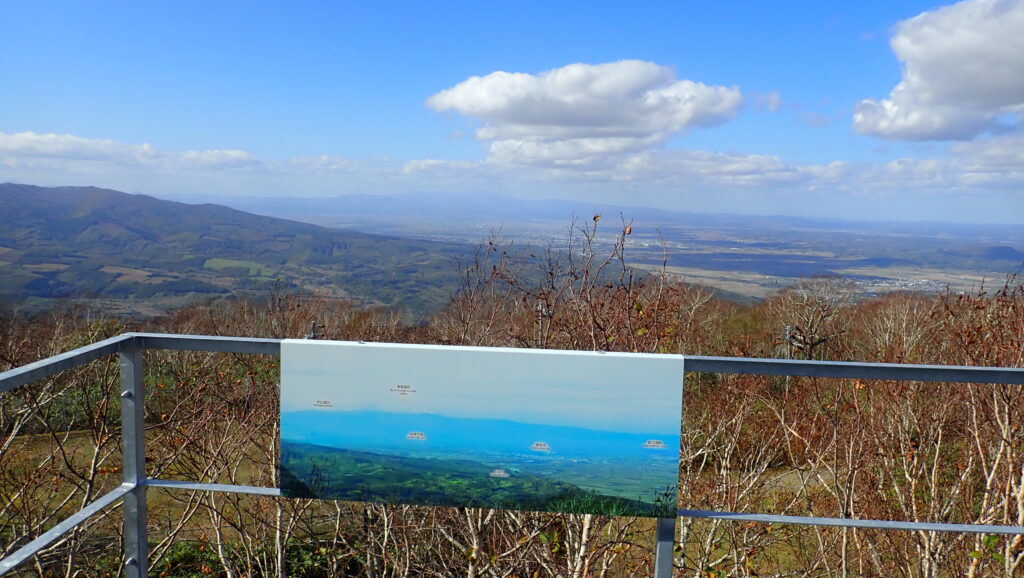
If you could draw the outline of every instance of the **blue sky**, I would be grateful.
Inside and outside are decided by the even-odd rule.
[[[670,355],[515,350],[507,349],[286,340],[282,345],[282,383],[281,406],[282,412],[312,410],[316,400],[331,402],[334,411],[384,411],[398,413],[430,413],[449,417],[514,420],[522,423],[581,427],[598,430],[641,433],[678,431],[682,407],[683,357]],[[396,384],[409,385],[415,392],[401,397],[394,392]]]
[[[635,5],[595,2],[436,3],[50,2],[6,2],[0,9],[5,34],[0,43],[0,180],[46,185],[87,184],[161,196],[259,195],[298,196],[440,192],[555,197],[717,212],[776,213],[889,219],[1024,222],[1024,33],[1024,1],[808,3],[651,2]]]

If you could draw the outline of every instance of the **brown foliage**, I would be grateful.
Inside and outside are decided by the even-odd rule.
[[[461,291],[424,326],[406,327],[395,314],[316,295],[272,294],[263,302],[231,301],[196,305],[133,328],[173,333],[403,342],[1020,367],[1024,358],[1024,286],[1014,277],[993,294],[894,294],[857,302],[846,281],[810,278],[749,308],[722,301],[706,288],[689,285],[660,271],[642,274],[627,265],[632,223],[624,220],[612,235],[603,235],[596,219],[571,226],[565,243],[537,256],[490,239],[468,263],[459,264]],[[690,374],[686,382],[680,474],[681,508],[991,524],[1024,525],[1024,391],[1021,387]],[[621,576],[650,573],[652,526],[644,520],[499,511],[349,504],[168,490],[151,492],[152,568],[171,568],[177,543],[193,544],[209,572],[229,576],[299,574],[298,559],[308,560],[322,575]],[[120,458],[116,363],[101,361],[4,394],[0,417],[0,544],[7,553],[116,484]],[[192,352],[147,352],[146,413],[148,475],[171,479],[266,486],[277,485],[278,369],[276,358]],[[1020,573],[1024,538],[920,532],[883,532],[683,519],[675,564],[681,575],[845,574],[919,576]],[[8,315],[0,328],[0,369],[14,367],[119,333],[129,327],[76,308],[29,319]],[[39,575],[102,574],[104,541],[120,532],[114,516],[97,518],[40,554],[33,569]]]

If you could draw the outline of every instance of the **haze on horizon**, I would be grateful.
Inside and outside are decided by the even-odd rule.
[[[614,3],[500,4],[315,3],[271,6],[237,2],[152,4],[15,3],[4,7],[7,40],[0,56],[7,88],[0,95],[0,180],[43,185],[92,185],[171,198],[246,196],[298,197],[429,192],[572,199],[693,211],[895,220],[1024,223],[1024,0],[968,0],[955,4],[869,2],[843,6],[792,2],[735,6],[712,2],[646,4],[642,9]]]

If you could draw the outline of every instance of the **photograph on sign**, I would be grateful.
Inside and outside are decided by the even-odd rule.
[[[281,351],[281,487],[283,496],[386,503],[476,507],[654,517],[676,517],[683,361],[681,356],[286,340]]]

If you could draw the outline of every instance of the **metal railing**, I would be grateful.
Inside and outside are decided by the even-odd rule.
[[[146,490],[150,487],[281,496],[280,490],[275,488],[164,480],[147,477],[145,468],[143,352],[148,349],[280,355],[280,339],[271,339],[140,333],[128,333],[0,373],[0,393],[113,354],[120,355],[122,443],[122,484],[50,529],[0,561],[0,575],[8,572],[87,519],[122,499],[124,527],[124,550],[122,559],[126,575],[133,578],[146,576],[148,559]],[[741,358],[697,356],[684,356],[684,374],[700,372],[757,375],[1024,385],[1024,369]],[[980,525],[760,514],[680,509],[677,516],[737,521],[879,529],[1002,534],[1024,534],[1024,526]],[[655,576],[661,578],[671,577],[677,518],[658,519],[656,531]]]

